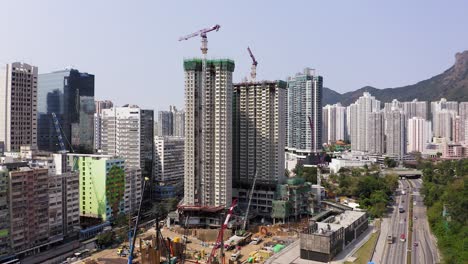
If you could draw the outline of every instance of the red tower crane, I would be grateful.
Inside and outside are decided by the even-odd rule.
[[[207,261],[207,264],[211,264],[216,253],[218,248],[222,248],[221,249],[222,252],[224,246],[222,242],[223,242],[224,231],[227,227],[234,208],[237,204],[237,199],[233,201],[231,206],[229,210],[225,220],[219,231],[217,239],[215,244]],[[221,256],[222,258],[224,257],[222,256]]]
[[[247,49],[252,60],[251,73],[251,78],[252,82],[255,82],[256,76],[256,68],[258,64],[258,62],[252,52],[249,46]]]

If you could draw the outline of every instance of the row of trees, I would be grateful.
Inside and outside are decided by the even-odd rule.
[[[392,194],[398,186],[398,176],[391,174],[381,176],[380,169],[376,166],[372,166],[370,169],[367,165],[363,168],[343,169],[337,174],[330,175],[329,182],[324,185],[328,190],[340,196],[347,196],[357,198],[361,208],[366,209],[372,217],[381,217],[386,211],[386,205],[390,202]]]
[[[468,190],[465,185],[468,181],[468,159],[456,161],[445,161],[437,163],[423,162],[419,165],[423,172],[423,187],[421,191],[424,196],[424,201],[428,208],[427,215],[432,231],[436,236],[438,241],[438,246],[442,253],[444,262],[449,263],[468,263],[468,252],[467,248],[468,242]]]

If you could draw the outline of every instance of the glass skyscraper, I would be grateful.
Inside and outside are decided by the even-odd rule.
[[[95,109],[94,102],[94,75],[80,72],[74,69],[68,69],[45,74],[40,74],[38,80],[38,149],[46,151],[56,151],[60,150],[57,134],[53,122],[52,113],[55,113],[60,124],[66,149],[70,151],[70,144],[76,152],[93,153],[94,122],[93,122]]]

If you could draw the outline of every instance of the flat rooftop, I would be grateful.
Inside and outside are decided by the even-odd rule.
[[[342,214],[335,216],[335,224],[338,224],[344,227],[345,228],[352,224],[353,223],[365,214],[367,212],[346,210]]]

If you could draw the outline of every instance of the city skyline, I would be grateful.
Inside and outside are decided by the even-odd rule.
[[[182,5],[173,3],[147,2],[137,5],[120,3],[109,8],[105,2],[94,3],[91,10],[85,2],[76,7],[77,12],[66,12],[67,5],[58,1],[49,1],[29,4],[27,9],[22,4],[9,1],[5,5],[6,14],[0,17],[0,21],[5,27],[0,28],[0,33],[18,41],[0,43],[0,49],[9,51],[0,54],[0,63],[19,61],[38,66],[40,74],[64,69],[69,66],[96,75],[97,99],[111,99],[117,105],[136,102],[141,108],[158,110],[167,109],[169,105],[183,106],[183,96],[182,59],[199,55],[199,41],[194,39],[183,43],[176,42],[178,37],[215,24],[221,24],[221,30],[210,37],[209,57],[228,57],[234,59],[238,68],[233,77],[236,83],[249,74],[250,60],[245,47],[250,46],[259,61],[258,79],[284,79],[303,67],[312,67],[319,70],[319,74],[328,78],[325,86],[340,92],[349,91],[368,85],[383,88],[410,84],[437,74],[452,64],[454,54],[463,50],[467,39],[463,26],[468,19],[464,14],[467,4],[460,1],[447,6],[434,3],[404,3],[403,8],[401,2],[383,3],[319,3],[303,2],[305,7],[294,16],[283,15],[291,21],[287,23],[266,20],[254,10],[264,9],[278,15],[289,6],[285,3],[271,3],[266,7],[259,3],[249,3],[250,9],[236,4],[198,6],[195,2]],[[39,29],[32,36],[20,34],[18,29],[34,21]],[[298,40],[287,47],[281,42],[273,41],[278,35],[273,30]],[[316,42],[301,33],[312,25],[322,40]],[[316,9],[315,16],[308,20],[305,10]],[[350,37],[353,45],[341,45],[343,37]],[[67,28],[80,28],[80,34],[69,34]],[[393,45],[395,38],[405,39],[405,45]],[[198,12],[204,11],[207,16],[189,16],[194,10]],[[242,12],[247,19],[239,21],[235,12]],[[430,18],[442,14],[451,14],[437,21]],[[349,68],[358,69],[367,75],[354,74]],[[13,19],[19,14],[14,10],[21,10],[23,20]],[[26,48],[32,38],[36,38],[34,47]],[[125,72],[130,76],[141,73],[142,78],[127,78]],[[157,72],[158,82],[153,82],[153,72]],[[80,40],[84,37],[91,40],[83,45]],[[56,15],[48,17],[43,16],[47,11]],[[124,67],[124,65],[140,65],[144,67]],[[353,12],[346,12],[352,5]],[[88,16],[82,20],[84,11]],[[432,63],[425,63],[429,57]],[[329,56],[331,50],[335,56]]]

